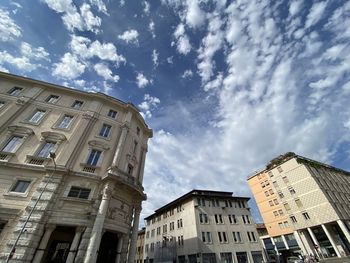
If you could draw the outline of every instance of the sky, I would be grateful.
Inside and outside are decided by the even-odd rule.
[[[321,1],[219,0],[152,0],[147,1],[107,0],[42,0],[36,1],[18,0],[10,1],[0,0],[0,70],[90,92],[102,92],[137,106],[155,135],[149,142],[143,185],[149,199],[143,203],[142,217],[148,216],[157,208],[195,188],[228,191],[240,196],[252,196],[245,179],[256,171],[262,169],[268,161],[279,155],[289,151],[345,169],[350,170],[349,154],[350,136],[350,1],[328,0]],[[261,220],[252,201],[254,218]]]

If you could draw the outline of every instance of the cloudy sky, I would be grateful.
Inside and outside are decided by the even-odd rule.
[[[143,216],[148,215],[155,209],[194,188],[232,191],[237,195],[251,196],[245,179],[279,154],[290,151],[346,169],[350,169],[349,155],[350,135],[350,2],[343,0],[306,1],[234,0],[155,0],[149,1],[105,0],[42,0],[38,1],[16,0],[12,1],[0,1],[0,70],[88,91],[103,92],[138,106],[154,133],[154,138],[150,141],[144,180],[148,201],[144,203]]]

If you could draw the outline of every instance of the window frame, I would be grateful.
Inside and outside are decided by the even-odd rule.
[[[49,111],[47,109],[43,108],[36,108],[36,109],[32,111],[32,112],[27,118],[25,121],[25,123],[27,123],[31,125],[36,125],[34,126],[40,125],[48,114]],[[44,113],[38,121],[36,122],[31,121],[31,120],[35,115],[39,111]]]
[[[75,99],[71,106],[71,108],[78,110],[81,109],[84,104],[84,101],[76,100]],[[81,105],[78,107],[76,107],[74,106],[76,102],[81,102]]]
[[[8,189],[6,193],[3,195],[7,196],[11,196],[20,197],[26,198],[28,195],[36,179],[32,178],[25,177],[21,176],[17,177],[15,177],[11,185]],[[11,190],[15,187],[15,186],[18,181],[28,181],[30,182],[25,192],[15,192]]]
[[[39,146],[35,152],[33,156],[37,158],[48,159],[50,159],[50,154],[51,152],[55,153],[57,149],[58,145],[58,142],[56,141],[51,140],[47,139],[49,140],[43,140],[43,141]],[[45,146],[46,145],[50,143],[53,144],[53,148],[52,146],[51,151],[48,152],[48,156],[40,156],[39,153],[44,150]]]
[[[56,104],[59,100],[61,96],[53,94],[51,94],[46,98],[45,102],[51,104]],[[51,103],[50,100],[52,99],[54,99]]]
[[[23,92],[24,88],[22,87],[15,86],[11,88],[7,93],[8,95],[16,97],[18,96]],[[14,94],[12,94],[15,90],[20,90]]]
[[[112,133],[112,128],[113,126],[111,124],[103,123],[98,134],[98,138],[99,137],[106,139],[110,138],[110,136]],[[107,132],[108,132],[105,137],[106,129],[107,127]],[[103,134],[102,132],[103,130]]]
[[[116,118],[118,114],[118,111],[111,109],[110,108],[107,114],[107,117],[109,117],[113,119],[117,119]]]
[[[15,154],[23,144],[25,139],[25,136],[21,135],[13,134],[1,145],[1,149],[0,152],[2,152],[8,154]],[[14,151],[5,151],[5,149],[9,144],[12,140],[14,138],[16,137],[20,138],[20,142],[18,146],[16,147]]]
[[[73,125],[73,123],[76,117],[75,115],[68,113],[63,113],[59,118],[55,124],[54,124],[53,128],[56,129],[67,131],[71,129]],[[66,116],[72,117],[71,118],[71,119],[67,127],[60,127],[60,125],[61,125],[63,121]]]
[[[83,200],[89,200],[90,198],[90,197],[92,190],[91,188],[87,188],[79,186],[73,185],[71,185],[67,194],[67,197],[70,198],[75,198]],[[78,193],[77,196],[70,196],[70,194],[73,188],[78,188],[76,189],[80,191]],[[80,197],[80,196],[83,190],[84,191],[87,190],[89,191],[87,196],[86,198]]]

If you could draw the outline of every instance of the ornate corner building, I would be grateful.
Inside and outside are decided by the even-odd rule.
[[[148,138],[152,138],[152,131],[147,125],[135,106],[100,93],[88,93],[43,82],[0,72],[0,262],[125,262],[134,262],[141,204],[146,198],[142,184]]]

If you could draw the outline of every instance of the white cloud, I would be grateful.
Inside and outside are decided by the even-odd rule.
[[[167,58],[167,61],[169,64],[173,64],[173,56],[171,56]]]
[[[32,47],[29,43],[25,42],[22,42],[20,49],[21,49],[21,53],[23,56],[37,60],[45,60],[50,61],[49,56],[49,54],[43,47],[33,48]]]
[[[316,24],[322,17],[327,6],[327,1],[322,1],[324,2],[318,2],[313,4],[307,17],[307,19],[305,23],[305,27],[308,28]]]
[[[174,33],[174,37],[176,38],[176,43],[177,51],[181,54],[186,55],[191,51],[192,47],[189,40],[188,36],[185,33],[185,28],[184,24],[180,23],[177,27]]]
[[[0,8],[0,41],[8,41],[13,40],[21,36],[21,28],[10,18],[9,13],[9,12],[4,10]]]
[[[119,37],[118,38],[123,40],[127,43],[131,43],[138,44],[138,38],[139,34],[138,31],[137,31],[133,29],[126,31],[122,34],[117,36]]]
[[[5,63],[17,68],[20,70],[25,71],[29,71],[29,72],[37,68],[40,65],[38,65],[31,63],[29,58],[24,56],[22,57],[16,57],[10,54],[6,51],[0,51],[0,65],[4,64]]]
[[[152,38],[155,38],[156,37],[155,30],[155,24],[153,20],[151,20],[149,24],[149,28],[148,26],[150,33],[151,31]]]
[[[86,81],[82,79],[78,80],[74,80],[73,83],[76,85],[80,87],[82,87],[86,85]]]
[[[72,39],[70,43],[70,47],[73,53],[84,59],[89,59],[95,57],[97,57],[102,60],[107,60],[116,62],[118,64],[127,62],[124,56],[118,54],[115,46],[111,43],[102,43],[97,40],[91,43],[90,39],[83,37],[72,35]]]
[[[157,108],[158,104],[160,104],[160,99],[156,97],[153,97],[148,94],[146,94],[145,93],[143,102],[138,105],[138,106],[142,111],[144,117],[147,118],[151,118],[152,116],[152,111]]]
[[[147,79],[142,73],[138,73],[136,77],[137,85],[140,88],[145,88],[149,83],[150,85],[150,80]]]
[[[107,15],[108,15],[107,8],[103,1],[104,0],[90,0],[88,1],[92,4],[90,5],[94,5],[97,6],[98,10],[103,13]]]
[[[120,78],[119,77],[118,75],[113,75],[113,73],[106,64],[102,63],[98,63],[94,65],[94,69],[97,73],[98,75],[103,77],[106,80],[114,82],[118,82]]]
[[[294,1],[290,1],[289,10],[289,12],[291,16],[295,16],[300,10],[302,6],[303,2],[302,0],[292,0]]]
[[[189,70],[185,70],[181,77],[184,78],[191,78],[193,75],[193,73],[191,69],[187,69]]]
[[[158,60],[159,54],[157,51],[157,50],[154,49],[152,53],[152,59],[154,67],[157,67],[159,64]]]
[[[68,30],[72,32],[76,29],[80,31],[90,31],[95,33],[99,33],[99,28],[101,25],[101,18],[97,16],[94,16],[90,9],[91,8],[89,4],[85,3],[80,7],[80,14],[77,8],[71,0],[43,0],[50,8],[58,13],[62,14],[62,19],[64,24]],[[98,0],[97,1],[93,0],[94,4],[98,4]]]
[[[54,64],[53,73],[52,71],[53,76],[64,79],[70,79],[68,80],[74,79],[78,77],[83,73],[84,73],[86,66],[82,63],[80,62],[78,58],[70,53],[65,53],[60,62]]]
[[[143,3],[144,7],[143,12],[148,15],[150,14],[150,6],[149,2],[145,1]]]
[[[201,9],[199,6],[199,1],[195,0],[187,0],[187,4],[186,21],[187,25],[193,28],[195,28],[199,27],[203,25],[205,21],[205,12],[201,10]]]

